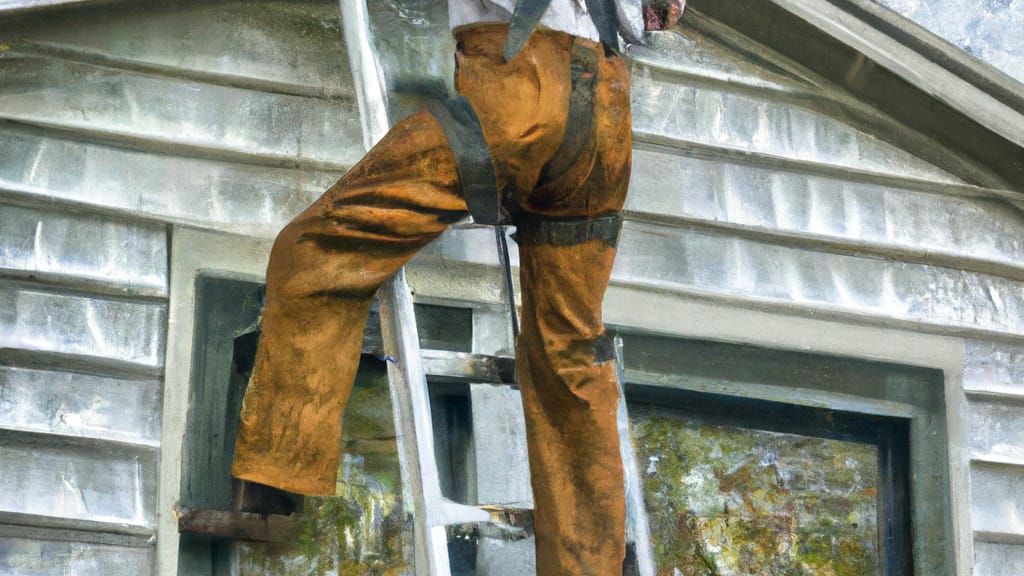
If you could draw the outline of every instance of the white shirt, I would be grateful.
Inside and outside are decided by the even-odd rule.
[[[541,26],[568,33],[572,35],[597,41],[599,37],[597,29],[590,17],[584,0],[552,0],[540,22]],[[449,22],[452,29],[473,24],[491,22],[509,22],[517,0],[449,0]],[[642,13],[641,0],[615,0],[620,34],[629,41],[638,43],[642,39],[644,28]]]

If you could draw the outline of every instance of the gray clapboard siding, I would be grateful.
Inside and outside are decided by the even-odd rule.
[[[976,340],[968,340],[966,344],[967,359],[964,369],[964,388],[969,392],[997,395],[1006,395],[1024,399],[1024,345]]]
[[[971,479],[972,489],[972,511],[973,527],[976,532],[984,533],[988,539],[994,537],[1010,540],[1017,544],[1024,544],[1024,486],[1024,467],[975,462],[972,467]]]
[[[738,229],[746,234],[759,233],[810,245],[839,243],[862,251],[907,256],[914,254],[961,268],[994,268],[1020,279],[1024,273],[1024,213],[1000,200],[962,196],[960,187],[935,185],[917,188],[895,182],[878,182],[835,173],[815,173],[810,169],[753,164],[728,158],[694,157],[664,149],[646,149],[642,145],[634,153],[630,195],[626,205],[630,219],[659,221],[673,218],[710,227]]]
[[[121,293],[144,296],[167,297],[167,235],[165,226],[148,222],[129,222],[119,219],[55,210],[44,210],[5,205],[0,213],[0,273],[23,278],[46,278],[52,281],[104,288]]]
[[[1007,397],[969,397],[968,406],[970,427],[969,432],[971,457],[978,461],[1008,464],[1024,467],[1024,403],[1024,398],[1014,400]]]
[[[0,193],[27,202],[95,208],[112,212],[130,223],[139,216],[260,236],[271,236],[340,176],[340,172],[284,168],[172,155],[75,140],[36,131],[14,130],[0,125],[0,155],[8,160],[0,165]]]
[[[977,576],[1000,576],[1019,573],[1024,559],[1024,444],[1021,433],[1024,416],[1024,346],[1002,342],[972,340],[967,342],[963,381],[967,396],[970,453],[972,460],[972,526],[976,535],[975,550],[976,572]]]
[[[701,80],[694,80],[638,63],[632,69],[632,94],[634,126],[638,139],[661,137],[679,146],[697,142],[706,146],[842,167],[955,183],[955,178],[900,149],[862,132],[850,125],[801,103],[787,101],[786,94],[739,89]]]
[[[159,445],[161,394],[160,381],[153,379],[135,379],[18,367],[0,366],[0,428],[115,441],[155,447]]]
[[[679,290],[753,301],[766,302],[883,318],[909,320],[957,329],[961,328],[1018,335],[1024,333],[1024,296],[1020,283],[996,276],[970,273],[961,270],[809,249],[696,229],[626,222],[613,278],[620,283],[634,283],[660,289]]]
[[[998,543],[982,542],[976,542],[974,555],[975,561],[974,571],[977,576],[1015,576],[1019,575],[1024,564],[1024,546]]]
[[[148,71],[165,75],[290,94],[346,99],[352,99],[351,75],[345,53],[336,4],[324,2],[267,1],[256,3],[242,1],[218,2],[187,5],[179,3],[141,4],[123,1],[113,9],[87,10],[71,13],[71,17],[53,17],[44,13],[20,19],[18,46],[27,52],[106,64],[113,68]]]
[[[63,576],[70,573],[79,576],[132,576],[150,574],[153,568],[153,555],[151,549],[63,541],[20,538],[0,538],[0,572],[11,574],[29,574],[41,576]]]
[[[166,308],[164,303],[136,301],[106,297],[64,293],[50,288],[27,284],[1,283],[0,288],[0,347],[75,355],[124,363],[142,368],[156,368],[162,365],[165,342]]]
[[[361,129],[352,101],[272,93],[119,70],[97,65],[22,54],[12,51],[5,52],[0,73],[0,119],[74,134],[83,139],[130,142],[133,146],[157,146],[182,154],[218,157],[276,166],[305,166],[344,169],[362,156]]]
[[[11,513],[153,528],[155,521],[154,503],[157,478],[157,453],[150,448],[73,442],[59,442],[45,435],[0,432],[0,460],[3,464],[3,473],[0,477],[0,511]]]

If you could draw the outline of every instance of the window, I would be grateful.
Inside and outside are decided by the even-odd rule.
[[[947,539],[951,538],[942,377],[938,371],[736,345],[627,334],[624,338],[626,388],[658,573],[689,575],[726,574],[880,574],[951,573],[953,562]],[[935,557],[918,558],[925,551]]]
[[[385,359],[381,352],[380,328],[376,312],[371,312],[365,335],[361,363],[343,420],[342,459],[336,495],[304,498],[272,489],[250,487],[240,498],[230,471],[240,406],[255,359],[263,286],[256,282],[201,273],[196,275],[192,372],[182,462],[180,514],[179,574],[191,576],[238,574],[242,576],[304,574],[322,571],[367,574],[386,573],[412,560],[413,526],[405,506]],[[472,345],[472,309],[418,304],[416,310],[422,348],[468,353]],[[466,450],[458,442],[458,431],[467,429],[468,396],[443,389],[431,396],[439,454]],[[447,489],[465,492],[465,483],[457,470],[441,470]]]
[[[631,415],[657,565],[684,575],[727,574],[912,574],[910,541],[907,420],[689,391],[634,390]]]

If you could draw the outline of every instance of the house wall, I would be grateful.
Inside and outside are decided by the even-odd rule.
[[[128,2],[0,16],[0,569],[40,566],[54,574],[71,565],[84,574],[175,574],[175,505],[186,402],[180,316],[168,313],[168,301],[185,298],[190,274],[204,267],[203,246],[173,239],[197,234],[208,241],[212,268],[242,261],[240,273],[259,269],[275,232],[357,160],[365,150],[356,90],[335,2],[273,2],[182,2],[140,7]],[[666,33],[631,51],[636,152],[627,218],[606,311],[610,322],[637,329],[874,359],[882,358],[944,369],[960,572],[984,575],[1009,575],[1024,562],[1024,438],[1019,431],[1024,399],[1024,214],[972,183],[983,168],[953,156],[932,165],[905,151],[935,145],[857,102],[797,66],[693,13],[680,34]],[[418,298],[497,306],[502,296],[490,230],[455,229],[425,250],[408,271]],[[451,73],[448,42],[436,5],[376,3],[371,18],[386,82],[422,70],[444,77]],[[666,313],[653,314],[640,302],[664,303]]]
[[[0,524],[0,573],[120,574],[175,573],[177,474],[159,461],[179,452],[185,392],[164,380],[172,238],[187,225],[234,232],[249,238],[268,238],[363,154],[362,133],[334,2],[266,2],[254,10],[247,1],[106,5],[0,16],[0,412]],[[156,547],[163,554],[157,571]]]

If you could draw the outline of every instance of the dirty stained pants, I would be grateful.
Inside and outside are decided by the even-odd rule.
[[[244,400],[233,470],[236,477],[303,494],[334,494],[340,454],[340,419],[355,379],[367,314],[377,289],[424,246],[467,214],[454,157],[440,126],[432,115],[420,111],[397,124],[355,167],[280,233],[271,251],[261,337],[254,372]],[[615,361],[595,356],[594,342],[605,333],[600,308],[613,263],[614,249],[606,240],[591,239],[563,246],[531,240],[531,226],[520,224],[521,333],[517,342],[516,375],[523,397],[534,498],[538,574],[620,575],[624,551],[624,489],[616,420],[617,394]],[[622,209],[629,179],[631,149],[628,71],[618,56],[606,56],[600,44],[558,32],[538,30],[515,59],[506,64],[501,55],[508,26],[491,23],[456,32],[457,88],[473,105],[494,160],[499,187],[513,211],[527,218],[567,219],[604,216]],[[593,81],[584,122],[566,128],[573,81],[570,64],[577,66],[576,78]]]

